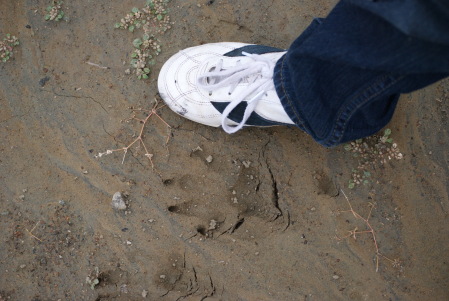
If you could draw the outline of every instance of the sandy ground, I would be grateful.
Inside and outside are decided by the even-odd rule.
[[[247,129],[228,136],[221,131],[192,123],[163,108],[157,112],[171,127],[171,131],[154,115],[144,129],[144,141],[153,155],[154,169],[141,149],[131,148],[123,165],[121,152],[95,159],[95,155],[108,149],[124,147],[133,140],[141,125],[137,122],[120,122],[132,116],[129,107],[150,109],[157,97],[156,80],[162,62],[180,49],[202,43],[228,40],[287,47],[315,16],[324,17],[336,2],[328,0],[261,0],[171,1],[169,5],[174,27],[160,38],[163,49],[149,80],[141,81],[125,73],[135,35],[112,28],[133,6],[142,7],[145,1],[66,1],[65,11],[70,21],[56,23],[43,21],[44,10],[50,0],[0,0],[0,34],[12,33],[21,40],[14,59],[0,66],[0,300],[143,300],[142,292],[148,300],[449,300],[449,186],[448,117],[449,81],[444,81],[412,94],[403,96],[391,124],[392,135],[405,158],[372,165],[370,183],[351,190],[346,187],[358,160],[342,147],[324,149],[299,130],[292,128]],[[369,220],[382,256],[377,256],[371,232],[345,238],[351,230],[366,231],[368,225],[348,212],[349,205],[339,188],[344,189],[355,211]],[[112,210],[112,195],[119,190],[129,195],[127,212]],[[99,282],[92,290],[85,277]],[[109,68],[103,69],[88,64],[86,60]]]

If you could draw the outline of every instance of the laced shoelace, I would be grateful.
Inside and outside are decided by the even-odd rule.
[[[231,134],[236,132],[242,128],[256,107],[263,95],[269,91],[274,89],[273,76],[275,62],[267,58],[260,55],[243,52],[242,54],[252,59],[245,63],[238,62],[236,66],[224,69],[222,69],[223,65],[222,59],[213,70],[205,73],[198,77],[198,85],[204,89],[210,91],[210,95],[215,90],[228,86],[230,89],[228,93],[231,95],[239,83],[247,81],[249,84],[247,89],[235,97],[227,106],[223,112],[222,117],[222,127],[224,131]],[[228,125],[227,120],[230,113],[242,102],[246,102],[247,104],[242,120],[235,126]],[[245,100],[251,95],[253,95],[249,100]]]

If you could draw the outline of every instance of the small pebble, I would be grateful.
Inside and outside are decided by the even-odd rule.
[[[51,79],[47,76],[39,80],[39,85],[42,87],[46,86],[44,85]]]
[[[251,164],[251,162],[249,161],[242,161],[242,164],[246,167],[244,168],[249,168]]]
[[[217,225],[217,221],[212,219],[209,224],[209,226],[208,230],[212,230],[216,229]]]
[[[112,205],[113,208],[117,210],[125,210],[127,207],[123,197],[121,193],[122,192],[116,192],[113,196],[111,205]]]
[[[210,163],[213,161],[213,158],[210,154],[206,159],[207,162]]]
[[[120,291],[123,293],[128,293],[128,291],[127,284],[122,284],[120,287]]]
[[[332,279],[333,278],[335,280],[339,279],[340,277],[337,275],[333,275]]]
[[[142,295],[143,298],[146,298],[148,294],[148,291],[144,290],[143,290],[141,295]]]
[[[160,279],[165,279],[166,277],[166,275],[160,275],[160,277],[159,275]]]

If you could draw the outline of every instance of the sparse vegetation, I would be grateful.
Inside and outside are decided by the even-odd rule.
[[[172,27],[168,13],[167,6],[169,0],[148,0],[142,10],[135,7],[127,15],[114,25],[115,28],[122,29],[126,29],[132,33],[139,29],[143,30],[143,35],[139,38],[134,39],[133,43],[134,49],[131,55],[131,59],[130,63],[131,67],[135,69],[135,73],[138,79],[147,79],[151,71],[151,66],[155,64],[154,57],[160,54],[161,48],[157,35],[162,34]],[[131,70],[127,69],[124,73],[131,74]]]
[[[63,19],[65,15],[63,9],[62,11],[62,7],[63,1],[60,1],[52,0],[52,4],[47,7],[46,9],[47,13],[45,16],[45,20],[48,21],[59,21]]]
[[[358,158],[358,164],[357,168],[352,169],[351,178],[349,181],[348,188],[352,189],[361,184],[366,185],[370,183],[371,171],[378,165],[382,165],[393,159],[397,160],[401,160],[403,156],[398,147],[391,137],[391,129],[386,129],[382,136],[378,135],[374,135],[363,139],[359,139],[343,146],[345,150],[352,153],[354,157]]]
[[[99,278],[100,274],[99,269],[98,267],[95,267],[94,271],[90,273],[90,275],[86,277],[86,283],[91,286],[89,287],[93,290],[94,290],[96,285],[98,285],[100,281]]]
[[[8,33],[4,39],[3,37],[3,41],[0,41],[0,60],[3,62],[7,62],[13,55],[13,48],[19,45],[19,41],[18,38]]]

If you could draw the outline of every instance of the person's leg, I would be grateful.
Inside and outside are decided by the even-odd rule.
[[[414,3],[420,0],[383,1],[369,2],[373,5],[361,5],[359,0],[343,0],[332,11],[326,19],[316,19],[298,38],[287,51],[270,47],[237,43],[206,44],[181,51],[164,64],[159,77],[158,85],[161,96],[171,109],[188,119],[211,126],[222,126],[226,132],[233,133],[244,125],[265,126],[282,124],[287,125],[295,124],[308,133],[319,143],[328,147],[367,136],[377,132],[391,119],[400,93],[412,92],[449,75],[449,46],[444,43],[445,38],[438,34],[441,23],[424,19],[438,17],[428,13],[420,17],[423,24],[433,24],[419,31],[420,38],[411,37],[391,24],[401,23],[401,5],[392,5],[396,10],[392,17],[385,13],[385,8],[374,6],[401,2]],[[404,26],[410,30],[413,26],[409,25]],[[422,39],[423,34],[430,39]]]
[[[316,19],[309,27],[292,45],[286,54],[277,63],[274,78],[276,89],[289,116],[299,127],[311,135],[317,142],[328,147],[374,134],[388,123],[392,116],[400,93],[407,93],[421,88],[447,76],[449,72],[449,49],[447,45],[410,37],[381,17],[364,8],[342,1],[332,11],[326,19]]]
[[[442,44],[449,45],[449,1],[445,0],[373,0],[369,1],[365,0],[341,0],[347,3],[351,4],[375,15],[391,24],[400,31],[409,37],[438,44]]]

